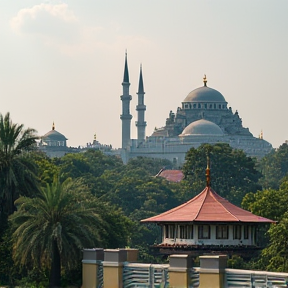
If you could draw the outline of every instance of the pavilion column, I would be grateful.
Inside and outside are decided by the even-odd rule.
[[[182,255],[175,254],[170,256],[169,265],[170,265],[169,270],[169,287],[174,288],[180,288],[189,287],[190,277],[190,271],[192,267],[192,260],[191,256],[186,254]]]
[[[199,270],[200,275],[199,278],[200,284],[199,288],[222,288],[224,287],[225,277],[225,269],[227,265],[227,258],[229,258],[225,255],[221,255],[215,256],[210,255],[212,256],[200,256],[200,272]]]
[[[94,288],[98,287],[99,281],[98,276],[97,278],[98,274],[99,267],[104,259],[104,252],[103,248],[96,248],[92,249],[85,249],[83,250],[82,271],[82,288]]]
[[[103,288],[123,288],[123,262],[127,261],[127,251],[124,249],[105,249],[104,252],[103,273],[103,281],[104,285]]]

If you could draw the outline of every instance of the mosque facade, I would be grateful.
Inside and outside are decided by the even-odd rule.
[[[129,93],[129,74],[126,54],[125,61],[123,83],[123,95],[121,96],[122,106],[122,113],[120,117],[122,121],[122,143],[121,156],[124,163],[127,163],[129,159],[140,156],[145,157],[168,159],[178,166],[184,165],[186,152],[192,147],[196,148],[205,143],[211,144],[222,143],[228,143],[233,149],[241,149],[249,156],[260,158],[263,157],[273,149],[271,144],[263,139],[262,131],[258,138],[254,137],[248,128],[242,127],[242,121],[237,110],[234,114],[223,95],[218,91],[207,86],[207,80],[205,75],[203,79],[203,86],[195,89],[190,92],[175,112],[170,111],[169,115],[164,126],[155,130],[151,136],[146,136],[145,132],[146,126],[145,115],[146,107],[144,103],[144,88],[142,72],[142,66],[140,69],[138,92],[137,119],[136,123],[137,131],[137,139],[131,139],[131,125],[130,102],[132,97]]]

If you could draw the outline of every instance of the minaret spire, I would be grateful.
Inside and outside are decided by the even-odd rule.
[[[127,57],[127,51],[126,49],[125,56],[125,61],[124,72],[123,83],[129,83],[129,74],[128,70]]]
[[[146,136],[145,133],[146,125],[145,117],[146,105],[144,105],[144,93],[145,95],[144,89],[142,71],[142,65],[141,63],[140,68],[139,82],[138,89],[138,93],[137,91],[138,97],[138,104],[136,107],[138,118],[136,124],[137,130],[137,134],[138,144],[139,144],[144,141]]]
[[[129,147],[131,139],[131,122],[132,116],[130,113],[130,102],[132,98],[132,97],[129,93],[129,87],[130,85],[129,80],[129,76],[127,58],[127,52],[126,50],[125,54],[124,75],[122,84],[123,90],[123,95],[120,97],[122,102],[122,115],[121,113],[120,118],[122,121],[122,149],[126,149]]]

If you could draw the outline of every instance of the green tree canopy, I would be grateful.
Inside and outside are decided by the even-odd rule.
[[[36,193],[39,189],[35,162],[31,161],[30,152],[35,148],[37,136],[35,130],[30,128],[24,129],[24,125],[13,123],[8,112],[4,117],[1,113],[0,116],[0,212],[1,216],[13,213],[15,209],[14,202],[20,195],[25,195],[27,196],[32,193]]]
[[[13,238],[14,246],[14,258],[16,262],[31,268],[36,265],[38,266],[51,267],[50,287],[60,287],[61,273],[61,267],[70,268],[78,264],[82,247],[95,247],[100,244],[99,226],[101,227],[102,220],[98,213],[95,203],[90,193],[86,192],[86,187],[79,181],[74,181],[67,179],[62,185],[57,179],[52,184],[41,190],[40,195],[34,198],[20,197],[16,202],[18,209],[10,218],[14,228]]]
[[[277,149],[273,151],[260,160],[260,168],[262,172],[263,176],[260,180],[260,182],[262,185],[264,189],[278,189],[281,184],[281,182],[282,178],[286,176],[288,173],[288,144],[284,143]]]
[[[255,192],[262,187],[257,183],[261,175],[261,173],[256,170],[256,160],[248,156],[241,150],[232,149],[228,144],[220,143],[215,145],[203,144],[196,149],[192,148],[187,152],[186,161],[183,167],[183,172],[185,177],[183,183],[186,187],[187,199],[200,193],[206,187],[205,171],[207,164],[207,154],[209,150],[211,168],[211,186],[217,193],[231,202],[239,206],[245,194],[249,192]]]

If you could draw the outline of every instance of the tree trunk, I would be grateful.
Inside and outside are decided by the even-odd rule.
[[[61,287],[61,262],[59,249],[56,240],[53,240],[52,247],[52,260],[51,267],[50,282],[49,287],[52,288],[57,288]]]

